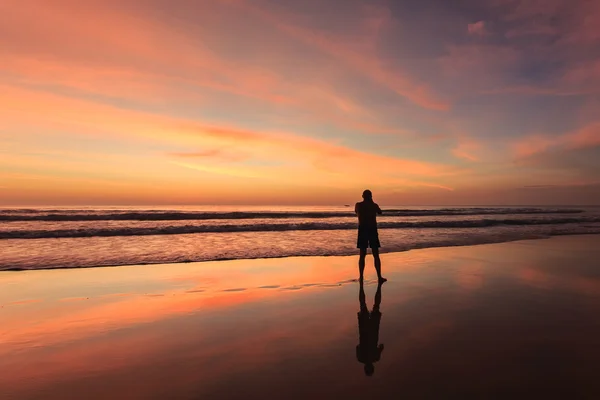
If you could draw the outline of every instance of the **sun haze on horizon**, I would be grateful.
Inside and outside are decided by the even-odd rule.
[[[459,1],[265,0],[138,1],[6,0],[0,7],[0,205],[196,204],[344,204],[356,198],[368,186],[381,204],[444,205],[487,204],[600,204],[600,1],[468,0]]]

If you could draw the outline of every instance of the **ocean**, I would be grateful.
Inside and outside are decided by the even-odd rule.
[[[0,208],[0,270],[15,270],[109,266],[295,256],[327,256],[356,254],[356,233],[357,223],[352,207],[199,207],[156,207]],[[381,252],[394,252],[420,248],[469,245],[549,237],[555,235],[600,234],[600,207],[533,207],[382,207],[385,213],[378,217],[382,245]]]

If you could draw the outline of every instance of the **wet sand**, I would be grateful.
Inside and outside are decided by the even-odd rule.
[[[600,398],[600,381],[597,373],[600,357],[600,236],[576,236],[488,245],[420,250],[382,255],[384,275],[390,280],[382,286],[378,338],[359,341],[359,284],[353,280],[357,275],[357,257],[314,257],[63,270],[0,272],[0,399],[46,399],[161,398],[184,399],[316,398],[393,398]],[[357,359],[357,344],[368,342],[367,346],[384,345],[372,376],[366,376],[364,366]],[[372,258],[368,255],[365,281],[366,311],[372,311],[376,288]]]

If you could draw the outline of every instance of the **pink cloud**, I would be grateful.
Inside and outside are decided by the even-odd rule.
[[[260,103],[250,101],[258,100],[274,107],[286,106],[286,111],[298,112],[304,120],[332,122],[336,126],[369,133],[404,133],[403,129],[383,125],[378,111],[364,105],[361,99],[344,92],[344,77],[321,60],[313,60],[314,65],[319,65],[319,74],[294,75],[294,79],[289,79],[290,73],[284,68],[269,68],[269,64],[288,63],[276,52],[268,50],[273,46],[282,46],[286,39],[275,35],[259,51],[256,58],[249,60],[239,59],[233,54],[222,53],[220,46],[210,47],[196,37],[221,37],[236,36],[233,32],[200,24],[174,29],[165,22],[155,18],[143,18],[150,10],[136,4],[135,14],[118,2],[100,2],[95,0],[83,3],[61,0],[49,4],[32,0],[10,4],[11,17],[5,20],[0,17],[6,32],[1,40],[7,51],[0,53],[0,70],[9,74],[13,84],[52,86],[73,89],[89,94],[129,100],[144,104],[177,104],[193,102],[197,105],[210,98],[212,104],[219,102],[230,104],[229,98],[215,95],[214,91],[247,99],[246,103],[258,108],[262,107]],[[365,21],[365,30],[376,36],[390,17],[379,8],[370,8]],[[196,6],[207,15],[212,13],[228,19],[224,10],[218,8],[218,2],[201,2]],[[26,30],[21,29],[32,18],[39,18],[41,22]],[[94,24],[85,23],[91,18],[95,20]],[[255,60],[268,60],[265,65]],[[414,96],[421,96],[416,87]]]
[[[468,24],[468,33],[472,35],[477,35],[482,36],[486,34],[487,33],[485,21],[479,21],[474,23]]]
[[[577,87],[584,87],[589,90],[591,89],[600,90],[600,60],[594,60],[573,67],[565,73],[562,79],[564,84]]]
[[[302,42],[315,47],[326,53],[335,57],[340,60],[346,65],[362,73],[377,83],[387,87],[416,104],[422,107],[435,110],[448,110],[449,105],[432,93],[432,89],[426,85],[415,81],[402,71],[385,69],[376,54],[367,54],[363,52],[355,51],[349,43],[334,39],[321,32],[310,30],[292,22],[293,18],[288,15],[279,14],[260,8],[244,0],[235,0],[234,2],[271,23],[282,31]]]
[[[566,103],[600,91],[600,71],[592,43],[597,39],[598,2],[575,1],[569,13],[562,13],[568,1],[492,0],[499,15],[474,20],[466,28],[463,16],[442,22],[431,15],[404,15],[388,8],[355,2],[342,11],[330,9],[333,21],[313,13],[322,7],[315,2],[296,13],[281,12],[288,4],[233,0],[186,2],[176,9],[159,10],[156,2],[141,2],[56,0],[51,2],[28,0],[7,2],[0,17],[3,33],[0,37],[0,130],[18,137],[19,148],[39,148],[49,142],[66,146],[88,137],[113,144],[124,153],[137,153],[141,147],[154,150],[153,161],[144,167],[167,163],[175,183],[177,174],[217,181],[221,176],[253,176],[266,182],[269,174],[283,182],[300,183],[345,188],[376,175],[381,186],[460,188],[471,172],[483,181],[488,174],[502,175],[498,170],[487,169],[490,144],[502,139],[486,137],[498,121],[507,119],[518,132],[539,118],[538,95],[579,97],[555,99]],[[523,138],[510,149],[498,148],[498,160],[515,154],[528,155],[560,148],[579,148],[596,144],[594,127],[555,137],[543,134]],[[33,160],[58,176],[75,170],[98,176],[106,173],[98,167],[92,146],[77,160]],[[471,122],[452,128],[467,103],[472,104]],[[33,155],[0,163],[25,169]],[[118,172],[126,162],[125,157],[107,168],[106,176]],[[444,30],[445,23],[454,31],[441,42],[434,36]],[[435,162],[436,154],[455,155],[447,164]],[[596,120],[592,106],[586,116],[577,115],[578,121]],[[463,161],[483,162],[468,172]],[[449,134],[435,143],[429,132]],[[481,136],[461,137],[455,132],[480,132]],[[531,37],[522,36],[556,34],[560,38]],[[452,110],[449,98],[461,99]],[[403,18],[415,18],[416,29]],[[523,113],[514,111],[516,104],[523,105]],[[505,175],[519,180],[511,169]],[[367,138],[360,134],[387,135]]]
[[[473,162],[480,161],[480,157],[476,154],[481,150],[482,146],[480,142],[473,139],[461,137],[458,142],[457,146],[452,149],[452,153],[457,157],[463,159]]]
[[[577,130],[559,136],[537,135],[533,135],[517,141],[513,146],[514,153],[518,158],[522,158],[545,152],[550,150],[557,149],[573,150],[586,148],[600,146],[600,122],[593,122]]]
[[[579,130],[567,135],[564,140],[566,141],[568,147],[577,149],[578,148],[582,148],[600,146],[600,122],[595,122],[586,126]]]
[[[553,146],[557,141],[547,136],[541,135],[532,135],[523,139],[519,139],[512,147],[514,152],[516,156],[520,158],[530,156],[537,153],[543,152]]]
[[[572,23],[571,30],[564,40],[568,43],[574,43],[593,44],[599,40],[600,40],[600,3],[597,1],[582,1],[577,3],[577,5],[574,9],[576,17]]]

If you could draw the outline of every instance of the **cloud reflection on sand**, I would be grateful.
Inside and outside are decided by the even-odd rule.
[[[358,337],[356,314],[359,308],[356,257],[303,258],[61,271],[4,273],[0,277],[18,285],[13,276],[30,276],[20,283],[36,289],[27,294],[41,301],[24,303],[0,294],[2,320],[0,352],[0,386],[15,395],[54,398],[85,391],[94,399],[126,393],[130,398],[156,396],[231,398],[258,395],[268,387],[277,392],[309,397],[319,388],[322,395],[358,398],[369,393],[384,397],[398,394],[400,378],[405,396],[461,392],[479,395],[508,382],[513,388],[526,384],[543,393],[576,379],[587,393],[599,393],[591,362],[599,355],[600,330],[593,318],[599,311],[600,277],[590,256],[597,253],[594,237],[567,237],[548,240],[457,248],[444,248],[383,255],[383,268],[390,280],[384,285],[379,340],[386,346],[370,385],[354,353]],[[60,298],[48,297],[56,278],[77,272],[70,285],[80,285]],[[125,294],[121,287],[99,286],[103,278],[115,282],[134,274],[144,290],[136,291],[133,284]],[[365,286],[367,302],[372,302],[376,283],[369,279]],[[374,274],[371,263],[367,265],[367,278]],[[88,298],[80,294],[93,289],[97,291]],[[26,287],[11,288],[12,297]],[[575,370],[560,366],[579,365]]]

